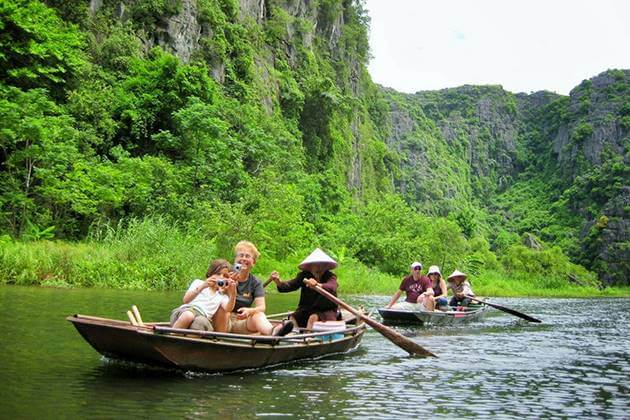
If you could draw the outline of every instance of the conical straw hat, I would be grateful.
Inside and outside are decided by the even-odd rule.
[[[455,277],[459,277],[462,276],[465,280],[467,277],[468,276],[464,273],[457,270],[455,270],[448,278],[448,280],[450,280]]]
[[[319,248],[316,248],[313,252],[302,261],[298,266],[299,269],[305,270],[308,265],[316,263],[321,264],[325,264],[328,269],[333,269],[337,267],[337,262],[329,256]]]

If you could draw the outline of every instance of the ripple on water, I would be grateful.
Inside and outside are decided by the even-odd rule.
[[[372,329],[366,333],[359,349],[349,354],[279,366],[272,369],[246,371],[223,375],[155,369],[101,359],[62,318],[76,311],[108,316],[107,311],[124,314],[130,302],[152,301],[156,312],[168,314],[176,295],[149,293],[137,294],[120,291],[86,290],[63,292],[30,288],[0,288],[0,307],[12,317],[0,334],[0,385],[2,416],[9,418],[76,417],[118,418],[122,417],[247,418],[258,417],[339,418],[413,418],[424,417],[539,418],[561,417],[628,418],[630,362],[630,343],[627,322],[630,317],[630,299],[493,299],[498,303],[542,319],[544,324],[531,324],[499,311],[490,311],[483,322],[451,327],[395,328],[428,349],[438,354],[439,358],[412,358]],[[350,304],[374,308],[386,304],[389,296],[349,297]],[[38,302],[36,307],[22,304],[31,301]],[[36,309],[41,317],[31,316]]]

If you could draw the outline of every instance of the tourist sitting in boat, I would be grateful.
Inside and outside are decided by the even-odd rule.
[[[259,279],[251,273],[252,269],[261,255],[254,244],[248,241],[241,241],[235,247],[235,269],[229,276],[237,282],[236,291],[236,301],[233,312],[228,314],[222,311],[217,312],[217,316],[224,324],[228,332],[239,334],[252,334],[259,333],[263,335],[274,335],[283,336],[292,331],[294,325],[291,321],[273,326],[265,315],[266,306],[264,289]]]
[[[433,291],[433,294],[429,294],[426,299],[425,305],[428,310],[435,310],[436,308],[442,310],[448,310],[447,306],[448,302],[447,297],[448,291],[446,283],[442,277],[438,266],[430,266],[427,274],[431,282],[431,287]]]
[[[469,295],[474,296],[471,286],[467,279],[467,275],[465,273],[455,270],[448,278],[449,283],[449,287],[453,292],[453,296],[450,301],[449,305],[454,307],[459,306],[467,307],[472,301],[467,297]]]
[[[428,301],[428,296],[433,294],[433,290],[431,288],[431,282],[429,278],[422,275],[422,264],[419,262],[413,262],[411,265],[411,274],[403,278],[398,290],[392,297],[386,308],[391,308],[409,310],[418,310],[418,305],[421,304],[425,309]],[[404,291],[406,295],[405,301],[400,303],[396,303],[402,294]]]
[[[170,319],[170,325],[174,328],[179,328],[210,331],[217,329],[215,323],[214,317],[219,308],[228,313],[234,308],[236,296],[236,282],[228,277],[230,266],[229,261],[218,259],[211,262],[206,275],[206,280],[195,279],[190,285],[183,298],[184,304],[173,310]]]
[[[313,288],[318,285],[335,296],[338,287],[336,275],[330,271],[337,267],[337,262],[318,247],[298,265],[300,271],[294,279],[286,281],[281,281],[278,272],[274,271],[270,275],[270,279],[274,281],[279,292],[284,293],[300,289],[301,293],[298,306],[291,316],[291,320],[300,327],[312,330],[315,322],[322,321],[337,321],[338,306],[317,292]]]

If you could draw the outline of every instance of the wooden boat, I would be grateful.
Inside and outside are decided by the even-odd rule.
[[[378,311],[386,324],[410,324],[423,325],[427,324],[434,325],[451,325],[481,320],[489,306],[483,305],[471,305],[459,311],[455,308],[449,307],[449,311],[427,311],[423,310],[417,311],[387,308],[379,308]]]
[[[347,352],[357,347],[366,329],[366,325],[359,321],[354,325],[348,324],[344,330],[294,334],[283,337],[210,332],[170,328],[167,323],[149,323],[134,326],[131,322],[76,314],[66,318],[94,349],[106,357],[186,370],[197,370],[209,372],[226,372],[238,370],[260,368],[302,359],[306,359]]]

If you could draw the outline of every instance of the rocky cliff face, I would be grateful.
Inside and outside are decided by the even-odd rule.
[[[606,72],[584,82],[570,92],[570,101],[568,111],[570,118],[559,128],[556,136],[553,141],[554,148],[559,164],[566,167],[574,167],[580,153],[590,165],[599,165],[602,161],[602,152],[607,147],[612,153],[623,154],[629,133],[628,127],[622,125],[621,110],[629,93],[625,87],[630,79],[630,70]]]
[[[626,283],[629,275],[629,192],[628,165],[630,142],[630,70],[616,70],[603,73],[578,85],[567,98],[548,92],[515,95],[495,86],[466,86],[434,92],[419,92],[413,95],[393,95],[391,90],[383,89],[390,105],[388,147],[403,154],[403,170],[406,175],[398,185],[400,190],[419,200],[434,200],[432,196],[425,194],[426,184],[435,182],[431,172],[431,159],[439,156],[438,164],[444,172],[464,163],[470,172],[464,179],[451,177],[447,183],[466,182],[470,189],[460,187],[460,198],[490,209],[498,193],[507,192],[518,182],[527,182],[526,173],[540,176],[543,183],[550,186],[549,197],[571,197],[566,204],[555,204],[556,208],[566,206],[569,212],[582,218],[581,226],[573,226],[581,251],[575,256],[579,261],[600,273],[600,277],[609,284]],[[410,135],[424,139],[409,146]],[[427,119],[437,127],[437,133],[427,125]],[[612,156],[619,162],[609,168]]]

